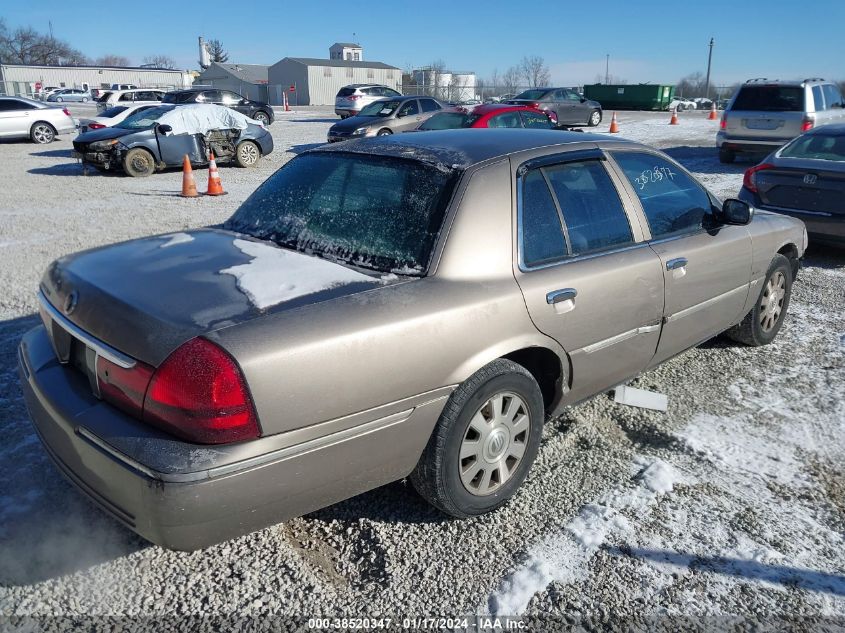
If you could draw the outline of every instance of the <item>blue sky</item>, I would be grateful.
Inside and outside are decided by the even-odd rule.
[[[197,36],[221,39],[230,53],[230,62],[271,64],[286,56],[327,57],[330,44],[355,38],[364,46],[364,57],[404,68],[443,59],[450,68],[473,71],[486,78],[496,67],[500,73],[526,55],[541,55],[550,67],[554,84],[571,85],[590,83],[605,72],[605,55],[610,54],[610,74],[631,82],[673,83],[693,71],[706,71],[707,43],[714,36],[713,81],[722,85],[754,77],[785,78],[814,76],[845,80],[845,0],[817,0],[806,5],[784,0],[718,0],[563,2],[515,0],[478,2],[429,0],[417,3],[330,2],[293,0],[261,2],[100,2],[41,0],[34,2],[8,2],[0,13],[10,27],[29,25],[46,32],[50,20],[55,34],[93,58],[106,53],[125,55],[136,64],[149,54],[168,54],[181,67],[197,67]]]

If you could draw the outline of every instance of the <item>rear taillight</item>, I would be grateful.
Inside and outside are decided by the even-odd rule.
[[[64,107],[62,111],[66,116],[70,117],[72,116],[67,107]]]
[[[138,362],[131,369],[125,369],[102,357],[98,357],[96,368],[98,387],[101,398],[107,402],[141,419],[143,412],[144,397],[154,370],[151,366]]]
[[[757,192],[756,174],[760,171],[772,169],[776,166],[768,163],[762,163],[753,167],[752,167],[745,171],[743,179],[743,187],[749,191],[755,193]]]
[[[726,114],[723,114],[720,121],[720,128],[721,130],[725,130],[727,126],[727,121]]]
[[[802,132],[806,132],[812,129],[814,125],[814,120],[809,118],[805,118],[802,122],[802,126],[801,128]]]
[[[106,126],[100,123],[93,122],[88,124],[87,125],[88,129],[90,130],[101,129],[106,127]]]
[[[529,104],[531,107],[539,109],[540,107],[540,103],[538,102],[533,102]]]
[[[144,399],[143,420],[190,441],[211,444],[225,443],[255,438],[259,436],[259,426],[253,404],[240,369],[232,358],[221,348],[205,339],[195,338],[176,349],[156,370],[152,377]]]
[[[346,97],[350,100],[355,101],[362,98],[362,95],[351,95],[348,97]]]

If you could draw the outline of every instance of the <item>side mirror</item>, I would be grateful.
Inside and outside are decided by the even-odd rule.
[[[172,131],[172,127],[166,124],[162,124],[157,126],[157,129],[159,133],[164,134],[168,133]]]
[[[723,204],[720,216],[720,220],[726,224],[733,225],[746,225],[750,223],[753,215],[753,208],[747,203],[738,199],[726,199]]]

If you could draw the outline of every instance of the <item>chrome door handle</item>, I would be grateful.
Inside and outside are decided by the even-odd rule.
[[[685,267],[688,263],[688,259],[681,257],[666,261],[666,270],[673,270]]]
[[[546,298],[547,303],[551,305],[570,300],[574,300],[578,293],[576,289],[572,288],[565,288],[547,293]]]

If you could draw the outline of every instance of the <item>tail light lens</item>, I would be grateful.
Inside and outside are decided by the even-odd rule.
[[[70,112],[66,106],[62,111],[66,116],[70,117],[72,116]]]
[[[256,414],[242,374],[234,359],[218,346],[204,339],[194,338],[176,349],[156,370],[152,376],[143,405],[143,420],[189,441],[210,444],[234,442],[258,437],[260,431]]]
[[[720,128],[721,130],[725,130],[727,126],[727,119],[725,114],[722,115],[720,122]]]
[[[529,104],[532,107],[539,109],[540,105],[540,103],[538,102],[533,102]]]
[[[88,124],[87,125],[88,129],[90,130],[101,129],[106,127],[106,126],[100,123],[93,122]]]
[[[363,97],[360,95],[354,95],[354,94],[347,97],[350,100],[355,101],[360,99]]]
[[[805,118],[802,122],[802,126],[801,129],[803,133],[812,129],[814,125],[814,120],[809,118]]]
[[[154,370],[150,366],[137,362],[135,366],[130,369],[123,368],[102,357],[97,358],[96,372],[100,396],[107,402],[136,417],[141,418],[143,411],[144,397]]]
[[[743,187],[749,191],[755,193],[758,191],[756,180],[756,174],[760,171],[772,169],[776,166],[768,163],[761,163],[761,164],[754,166],[745,171],[743,179]]]

